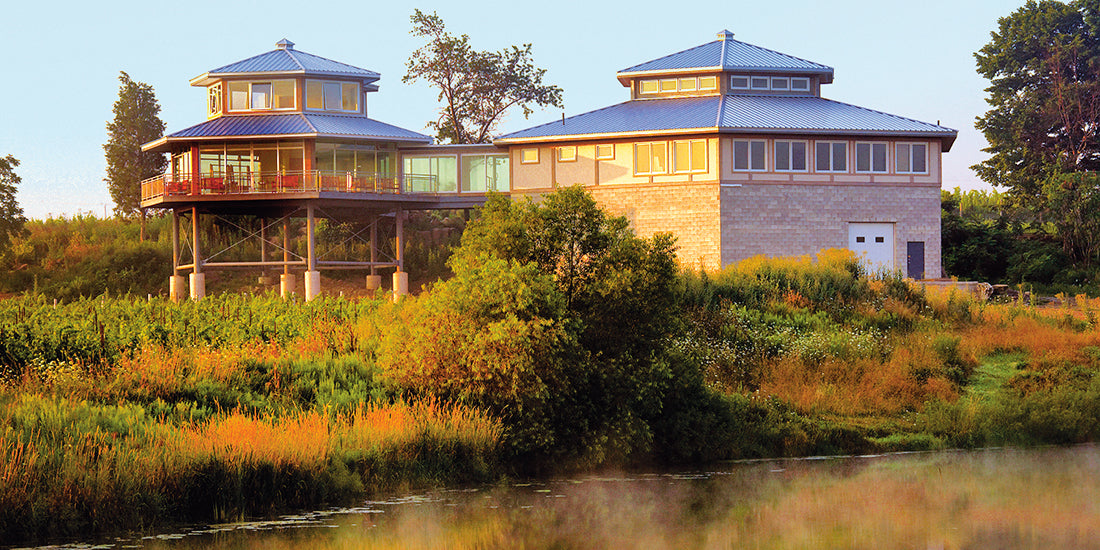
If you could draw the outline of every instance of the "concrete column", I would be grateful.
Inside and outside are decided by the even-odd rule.
[[[177,303],[188,296],[188,282],[186,277],[179,275],[172,275],[169,279],[169,296],[170,300]]]
[[[375,292],[381,288],[381,279],[382,279],[380,275],[366,275],[366,289],[371,292]]]
[[[192,300],[198,300],[205,297],[205,275],[202,271],[202,264],[200,248],[199,213],[196,205],[192,210],[193,271],[190,277],[190,295]]]
[[[321,288],[320,272],[315,270],[305,272],[305,300],[310,301],[320,294]]]
[[[205,273],[199,272],[190,274],[189,278],[190,286],[190,296],[192,300],[201,300],[205,295]]]
[[[371,276],[377,276],[377,267],[374,265],[377,260],[378,219],[377,215],[372,222],[370,229],[370,260],[371,264],[370,272]],[[368,278],[368,289],[370,289],[370,283]],[[379,286],[374,288],[380,288],[380,281]]]
[[[393,300],[396,302],[408,294],[408,274],[402,271],[398,271],[393,274]]]
[[[289,297],[295,290],[295,285],[296,283],[294,274],[288,273],[284,273],[280,275],[280,295],[284,298]]]
[[[268,257],[268,251],[267,222],[266,218],[260,217],[260,262],[265,262]],[[262,266],[258,280],[258,284],[266,287],[272,284],[271,278],[267,276],[267,273]]]

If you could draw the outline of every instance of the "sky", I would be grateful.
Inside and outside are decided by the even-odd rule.
[[[367,96],[370,118],[429,134],[424,125],[437,116],[436,92],[424,84],[402,84],[407,57],[424,42],[409,34],[412,9],[438,13],[452,34],[468,34],[475,49],[494,50],[526,43],[534,44],[534,63],[547,70],[544,81],[564,88],[565,115],[570,116],[625,101],[630,93],[614,78],[618,70],[714,40],[717,32],[727,28],[735,39],[833,67],[835,82],[822,88],[823,97],[958,129],[958,139],[943,159],[944,188],[989,189],[969,167],[985,159],[986,141],[974,127],[974,119],[987,111],[985,81],[976,73],[973,53],[988,42],[999,18],[1014,12],[1025,0],[926,0],[919,2],[819,0],[654,2],[649,0],[528,2],[471,0],[412,4],[403,2],[306,0],[150,2],[64,0],[14,2],[4,7],[5,25],[0,37],[7,77],[0,89],[0,156],[12,154],[21,162],[18,200],[29,218],[109,214],[113,206],[105,181],[104,141],[119,87],[119,70],[154,87],[169,134],[205,120],[205,90],[187,85],[190,79],[209,70],[274,49],[276,41],[287,37],[299,50],[381,73],[380,91]],[[517,111],[498,128],[503,134],[561,118],[560,109],[535,111],[526,121]]]

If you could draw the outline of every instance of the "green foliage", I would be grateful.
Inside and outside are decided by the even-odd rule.
[[[162,137],[166,126],[158,116],[161,108],[150,85],[132,80],[127,73],[120,71],[119,79],[120,83],[119,96],[113,107],[114,119],[107,124],[108,140],[104,145],[107,168],[106,181],[114,203],[116,215],[132,216],[138,213],[140,206],[140,181],[163,173],[167,161],[162,153],[141,152],[141,145]]]
[[[437,131],[437,140],[453,143],[488,143],[493,132],[510,109],[520,107],[526,119],[533,111],[532,105],[562,107],[562,90],[556,86],[541,84],[546,70],[533,66],[531,44],[512,46],[498,52],[474,50],[466,34],[456,37],[446,31],[442,19],[434,13],[426,15],[417,8],[411,18],[413,36],[427,38],[429,42],[412,53],[406,64],[407,72],[402,81],[408,83],[424,80],[439,90],[438,99],[443,103],[439,119],[428,124]]]
[[[16,197],[17,188],[22,179],[15,173],[15,168],[19,166],[19,160],[10,154],[5,156],[0,156],[0,259],[4,259],[8,254],[12,246],[12,239],[25,235],[26,231],[24,227],[27,221]]]
[[[1089,1],[1065,3],[1048,0],[1038,2],[1031,0],[1010,15],[1000,18],[988,44],[975,54],[978,72],[990,81],[988,102],[992,108],[975,123],[988,140],[990,158],[974,167],[982,179],[994,185],[1007,187],[1012,198],[1021,204],[1041,209],[1044,205],[1042,183],[1051,173],[1093,170],[1100,168],[1100,143],[1097,139],[1095,122],[1100,116],[1100,82],[1095,61],[1100,48],[1097,32],[1097,11]]]

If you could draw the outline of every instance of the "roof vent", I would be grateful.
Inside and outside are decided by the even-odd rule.
[[[721,40],[729,40],[734,38],[734,34],[728,30],[723,30],[717,33],[717,38]]]
[[[294,49],[294,43],[284,38],[276,43],[276,48],[283,50],[290,50]]]

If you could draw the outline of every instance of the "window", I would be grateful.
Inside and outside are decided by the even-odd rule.
[[[815,170],[819,172],[847,172],[847,142],[824,142],[820,141],[816,143]]]
[[[614,145],[610,144],[600,144],[596,146],[596,158],[600,160],[610,160],[615,158],[615,152]]]
[[[577,146],[564,146],[556,148],[558,152],[557,159],[560,162],[571,162],[576,160],[577,156]]]
[[[458,164],[456,156],[405,156],[403,160],[404,168],[404,185],[407,192],[458,192],[457,178],[458,174]]]
[[[690,172],[707,172],[707,144],[706,140],[692,140],[688,141],[673,141],[673,171],[677,173]]]
[[[677,91],[677,79],[661,79],[659,85],[659,91],[663,93],[666,92],[673,92]]]
[[[885,143],[856,143],[856,172],[862,172],[883,173],[887,172],[887,147]]]
[[[535,164],[539,163],[539,148],[528,148],[521,150],[521,164]]]
[[[796,91],[809,91],[810,87],[809,78],[791,78],[791,90]]]
[[[763,140],[738,140],[733,142],[734,159],[732,168],[736,171],[762,171],[766,170],[766,142]]]
[[[775,167],[776,171],[805,171],[807,168],[807,143],[804,141],[795,141],[775,140]]]
[[[306,81],[306,93],[307,97],[306,102],[307,108],[311,109],[324,110],[323,88],[323,83],[319,81],[311,81]]]
[[[508,159],[507,155],[463,155],[461,160],[462,174],[462,181],[461,192],[506,191],[510,189],[509,180]]]
[[[295,109],[295,82],[290,80],[284,80],[282,81],[276,81],[272,82],[272,103],[271,108],[276,109]]]
[[[785,77],[773,77],[771,80],[771,90],[785,91],[789,89],[790,79]]]
[[[270,83],[251,83],[251,95],[250,106],[252,110],[261,109],[271,109],[271,91],[272,87]]]
[[[767,77],[751,77],[751,88],[754,90],[768,90],[770,87],[770,79]]]
[[[306,81],[306,104],[308,109],[349,112],[359,112],[360,87],[359,83],[351,82],[319,81]]]
[[[248,109],[249,82],[229,82],[228,87],[230,98],[229,111],[243,111]]]
[[[699,78],[699,90],[704,91],[713,90],[717,89],[717,76],[703,76]]]
[[[221,84],[208,87],[208,115],[216,115],[221,112],[222,94],[222,88]]]
[[[897,143],[895,152],[896,170],[899,173],[915,173],[922,174],[927,172],[927,145],[923,143],[919,144]]]
[[[679,78],[679,91],[695,91],[698,86],[698,80],[694,76],[689,78]]]
[[[748,76],[731,76],[731,89],[740,90],[749,90],[749,80],[750,80]]]
[[[656,94],[658,91],[658,80],[644,80],[640,82],[639,94]]]
[[[654,174],[666,174],[667,146],[666,142],[655,142],[653,143],[641,143],[635,145],[635,174],[639,175]]]

